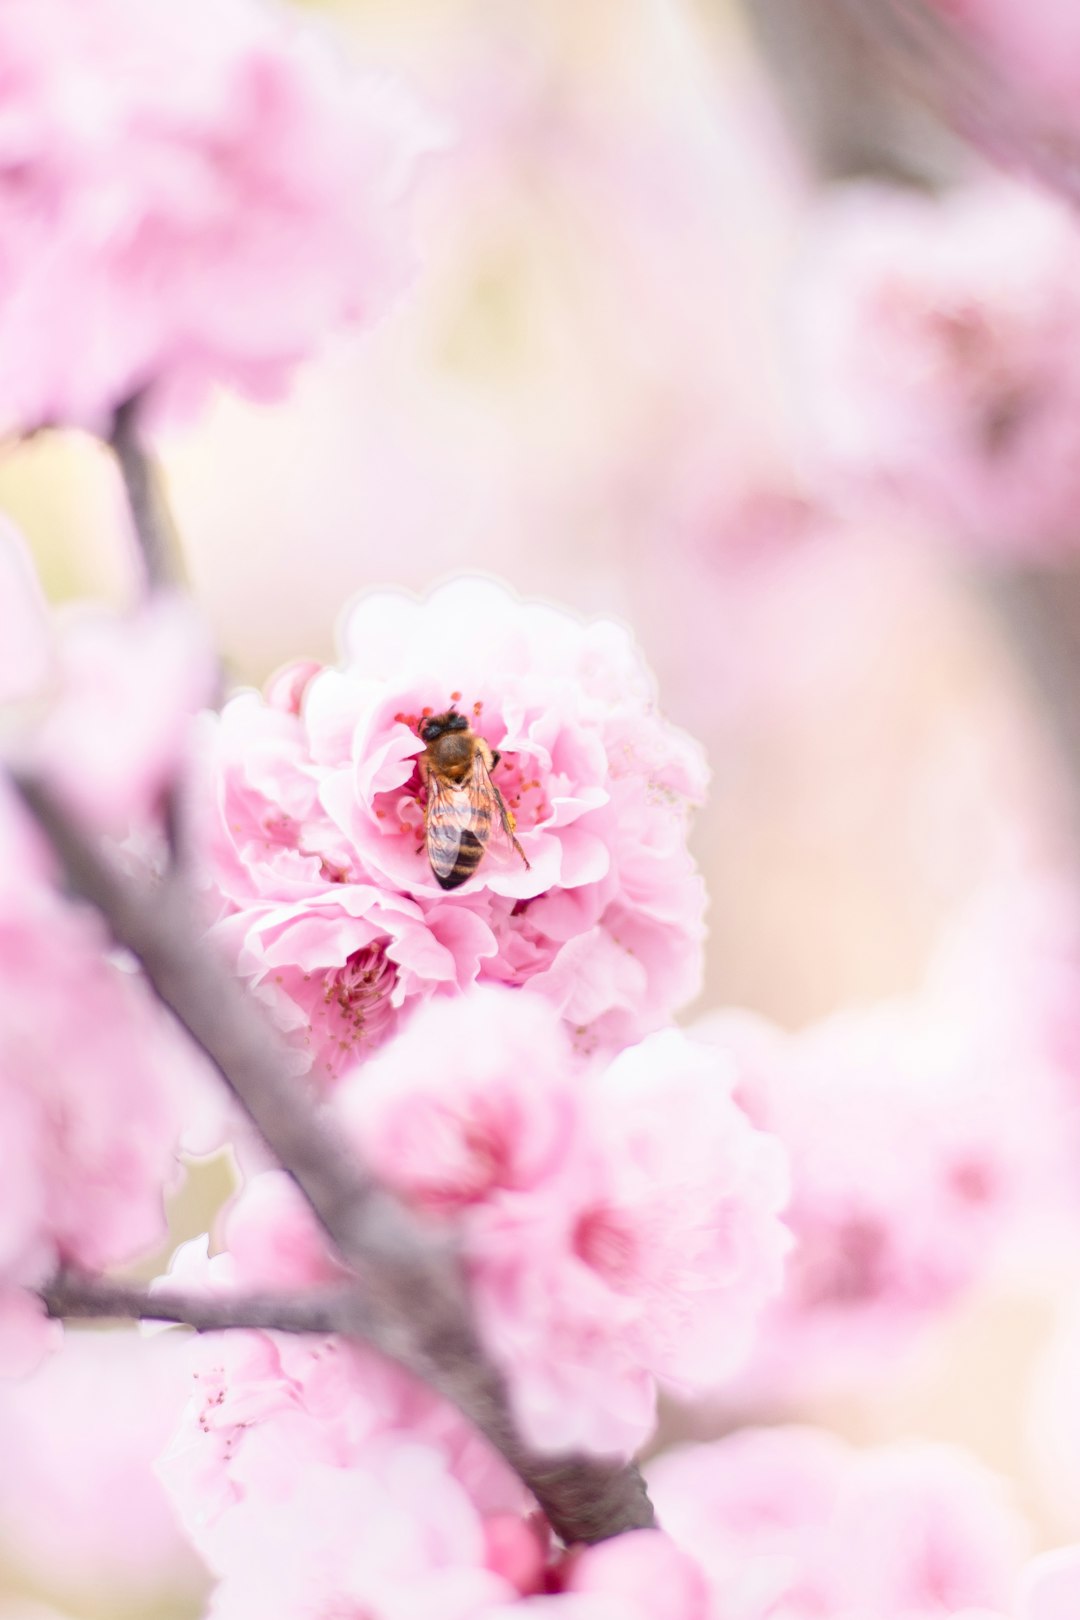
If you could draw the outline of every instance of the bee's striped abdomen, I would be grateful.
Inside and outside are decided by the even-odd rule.
[[[481,859],[490,834],[491,816],[487,805],[473,801],[452,802],[440,807],[439,812],[428,824],[428,853],[434,873],[441,887],[448,890],[460,886],[474,873]]]

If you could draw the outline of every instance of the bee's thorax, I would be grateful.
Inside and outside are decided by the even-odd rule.
[[[454,780],[463,779],[470,770],[476,745],[474,736],[466,732],[446,732],[427,745],[431,761],[437,770]]]

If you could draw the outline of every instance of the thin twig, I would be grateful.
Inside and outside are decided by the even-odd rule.
[[[538,1457],[524,1446],[511,1419],[504,1381],[484,1353],[471,1322],[464,1283],[454,1256],[433,1240],[406,1210],[369,1178],[295,1075],[290,1056],[260,1005],[245,991],[203,937],[184,886],[173,878],[152,890],[139,887],[111,864],[44,785],[33,778],[16,781],[22,797],[53,845],[74,891],[97,906],[116,939],[138,958],[152,987],[219,1071],[283,1167],[292,1175],[335,1247],[363,1285],[367,1316],[364,1335],[374,1346],[430,1384],[458,1407],[511,1465],[536,1497],[557,1534],[567,1541],[593,1541],[654,1523],[651,1504],[636,1468],[571,1457]]]
[[[168,1322],[188,1326],[202,1332],[241,1328],[304,1334],[344,1332],[363,1337],[364,1304],[355,1285],[293,1294],[254,1293],[234,1294],[202,1294],[174,1288],[159,1290],[64,1270],[39,1292],[49,1315],[56,1319],[114,1319]]]
[[[152,591],[182,587],[185,582],[175,530],[160,484],[160,475],[145,447],[139,429],[139,418],[142,396],[136,394],[121,404],[115,411],[109,439],[120,469],[136,538],[140,549],[149,587]]]

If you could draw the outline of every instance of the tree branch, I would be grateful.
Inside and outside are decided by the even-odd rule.
[[[143,395],[135,394],[115,410],[109,441],[120,468],[133,526],[143,561],[149,587],[153,591],[182,587],[185,582],[175,530],[161,486],[159,474],[142,441],[138,421]]]
[[[980,42],[924,0],[830,0],[834,9],[865,41],[894,80],[985,153],[1006,166],[1026,171],[1075,205],[1080,204],[1080,153],[1077,143],[1021,81],[1001,72]]]
[[[1080,848],[1080,570],[1074,562],[1046,565],[1017,563],[983,567],[977,578],[1006,633],[1017,656],[1062,765],[1073,848]]]
[[[654,1523],[651,1504],[636,1468],[570,1457],[537,1457],[524,1446],[513,1425],[503,1378],[487,1359],[470,1320],[465,1284],[454,1256],[367,1175],[294,1073],[291,1057],[260,1005],[247,993],[205,940],[186,889],[174,876],[153,889],[138,887],[109,862],[42,782],[23,777],[15,784],[57,853],[72,888],[99,909],[117,941],[137,956],[151,985],[218,1070],[282,1166],[291,1174],[339,1253],[360,1280],[367,1314],[362,1337],[451,1400],[513,1467],[537,1499],[557,1534],[566,1542],[597,1540]]]
[[[891,73],[881,50],[850,14],[854,8],[829,0],[743,0],[745,8],[777,88],[798,145],[822,179],[829,180],[870,176],[899,184],[938,187],[970,167],[970,155],[927,106]]]
[[[344,1332],[363,1337],[364,1307],[354,1285],[297,1294],[250,1293],[229,1295],[199,1294],[173,1288],[152,1291],[142,1286],[63,1270],[39,1292],[49,1316],[55,1319],[118,1319],[168,1322],[189,1326],[200,1332],[239,1328],[300,1333]]]

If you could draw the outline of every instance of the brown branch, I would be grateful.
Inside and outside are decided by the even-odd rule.
[[[798,147],[819,177],[829,180],[868,176],[900,184],[935,188],[952,180],[971,165],[970,155],[928,107],[891,73],[881,50],[837,0],[744,0],[744,5]]]
[[[152,591],[182,587],[185,581],[175,529],[161,486],[160,475],[143,442],[139,429],[139,416],[143,395],[136,394],[121,404],[115,411],[108,441],[114,453],[121,473],[135,534],[142,557],[148,584]]]
[[[118,1319],[171,1322],[203,1332],[240,1328],[305,1334],[343,1332],[363,1338],[365,1309],[356,1287],[349,1285],[332,1290],[314,1290],[300,1294],[249,1293],[228,1295],[199,1293],[173,1288],[152,1291],[142,1286],[63,1270],[39,1293],[50,1317],[60,1320]]]
[[[74,891],[98,907],[117,941],[137,956],[151,985],[218,1070],[282,1166],[292,1175],[335,1247],[362,1283],[366,1315],[363,1337],[451,1400],[513,1467],[538,1500],[557,1534],[567,1542],[597,1540],[654,1523],[651,1504],[636,1468],[570,1457],[538,1457],[524,1446],[513,1425],[503,1378],[488,1361],[471,1322],[464,1283],[454,1256],[432,1239],[407,1211],[369,1178],[295,1075],[291,1056],[256,1000],[245,991],[203,936],[184,886],[174,877],[153,889],[140,888],[111,864],[41,781],[23,777],[15,785],[55,849]]]
[[[1080,848],[1080,570],[1074,562],[1043,566],[1017,563],[984,568],[977,577],[1000,622],[1021,665],[1063,768],[1063,782],[1068,792],[1069,828],[1075,848]]]
[[[830,0],[837,14],[863,38],[892,79],[995,161],[1030,174],[1074,205],[1080,204],[1080,146],[1021,79],[1002,72],[979,40],[923,0]]]

